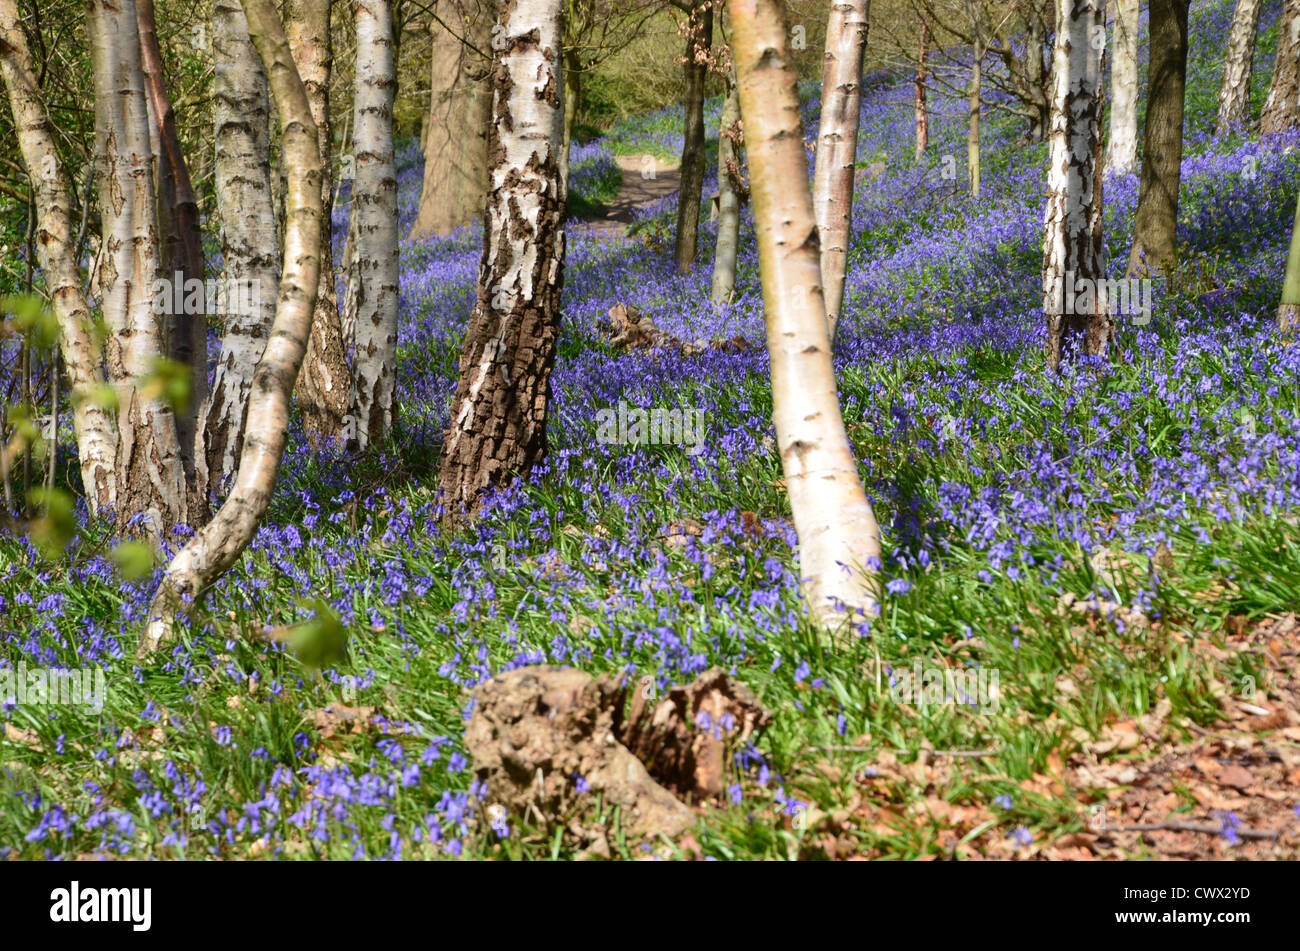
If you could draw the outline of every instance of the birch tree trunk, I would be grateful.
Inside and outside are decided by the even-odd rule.
[[[103,232],[100,267],[103,315],[110,332],[106,346],[108,377],[118,396],[116,479],[118,532],[160,541],[164,533],[188,519],[186,485],[174,413],[153,387],[141,385],[154,369],[154,360],[163,354],[165,317],[176,308],[174,298],[155,307],[154,280],[157,275],[158,249],[148,108],[144,88],[135,0],[90,0],[86,10],[94,77],[97,163]]]
[[[860,480],[857,461],[843,425],[834,375],[820,271],[820,255],[811,193],[807,186],[804,136],[796,92],[797,73],[790,53],[788,24],[778,0],[729,0],[742,113],[744,118],[771,365],[774,421],[799,547],[800,576],[805,579],[804,594],[814,620],[829,627],[845,619],[836,606],[873,616],[879,608],[873,572],[880,555],[880,531]]]
[[[1188,43],[1187,25],[1189,0],[1151,0],[1149,11],[1150,55],[1149,78],[1141,174],[1133,243],[1127,269],[1130,277],[1162,273],[1176,262],[1176,232],[1183,136],[1184,97]]]
[[[321,193],[325,236],[321,250],[320,283],[307,351],[296,387],[304,427],[311,443],[320,444],[344,438],[350,395],[351,380],[335,289],[330,229],[333,199],[333,183],[329,161],[332,143],[329,115],[329,87],[333,55],[330,21],[333,0],[290,0],[286,5],[285,29],[294,59],[305,88],[316,126],[322,163]]]
[[[153,126],[151,139],[156,142],[155,158],[157,213],[161,251],[161,273],[170,283],[206,280],[198,205],[178,135],[174,112],[163,72],[162,54],[156,32],[153,0],[136,0],[142,63]],[[188,491],[191,521],[201,520],[206,510],[206,498],[199,489],[195,462],[197,413],[207,394],[207,306],[193,307],[189,297],[179,313],[170,314],[169,326],[165,327],[167,357],[189,368],[190,396],[185,407],[176,410],[176,425]]]
[[[740,166],[741,160],[739,142],[743,135],[740,119],[739,95],[734,72],[728,78],[726,96],[720,122],[718,162],[718,185],[719,189],[717,234],[711,292],[711,299],[716,305],[730,301],[734,289],[739,232],[740,200],[736,184],[741,172]]]
[[[973,59],[968,88],[968,173],[971,196],[977,199],[980,197],[980,132],[982,81],[982,65],[984,49],[976,27],[976,39],[973,45]]]
[[[1244,126],[1249,120],[1249,90],[1261,8],[1261,0],[1238,0],[1231,25],[1223,74],[1218,95],[1218,107],[1215,136],[1227,135],[1234,127]]]
[[[1112,101],[1110,111],[1110,138],[1107,151],[1106,171],[1115,174],[1126,174],[1134,170],[1137,160],[1137,106],[1139,26],[1138,14],[1139,6],[1138,0],[1114,0],[1114,59],[1111,72]]]
[[[1059,4],[1054,53],[1054,103],[1049,136],[1048,197],[1045,214],[1043,297],[1048,332],[1047,361],[1052,370],[1058,370],[1063,358],[1071,359],[1081,353],[1105,357],[1114,335],[1113,321],[1098,283],[1105,277],[1102,217],[1101,137],[1104,43],[1093,43],[1095,37],[1105,38],[1105,0],[1066,0]],[[1075,295],[1080,286],[1089,293]]]
[[[309,101],[273,0],[243,0],[250,36],[268,74],[282,130],[287,177],[283,275],[272,331],[257,369],[248,405],[247,421],[238,473],[233,488],[211,521],[192,537],[172,561],[150,608],[150,618],[136,655],[147,656],[172,636],[175,620],[236,560],[251,539],[270,501],[287,437],[290,396],[305,354],[319,282],[324,228],[320,182],[323,164]]]
[[[116,427],[112,411],[104,405],[102,356],[95,336],[77,262],[70,182],[57,156],[50,119],[41,97],[15,0],[0,0],[0,72],[8,93],[19,148],[29,176],[37,219],[35,249],[59,328],[60,347],[71,387],[71,400],[81,476],[89,510],[95,515],[114,506],[116,497]]]
[[[494,94],[488,153],[493,159],[484,222],[484,240],[476,302],[460,355],[460,374],[440,466],[443,503],[452,519],[477,509],[484,491],[504,486],[517,473],[525,473],[543,458],[546,444],[546,417],[559,328],[564,258],[564,209],[559,178],[559,151],[563,136],[562,70],[563,0],[505,0],[500,9],[492,69]]]
[[[1300,201],[1298,201],[1289,248],[1281,299],[1278,312],[1279,331],[1283,334],[1293,334],[1300,330]]]
[[[930,32],[928,23],[923,23],[919,43],[918,64],[914,82],[915,146],[915,161],[919,165],[928,146],[929,132],[927,101],[927,63]]]
[[[360,450],[388,435],[393,420],[397,330],[398,284],[397,190],[391,117],[396,87],[392,11],[388,0],[355,0],[357,48],[354,126],[355,176],[351,212],[355,225],[353,255],[349,276],[350,292],[356,301],[355,342],[349,444]]]
[[[223,489],[235,476],[242,453],[245,416],[256,369],[262,357],[274,321],[280,281],[280,251],[269,166],[270,108],[265,70],[248,34],[248,24],[239,0],[214,0],[212,17],[214,71],[212,91],[215,122],[215,187],[225,283],[249,289],[248,298],[228,299],[223,318],[224,334],[211,395],[203,410],[201,434],[206,486]]]
[[[1294,128],[1300,119],[1300,0],[1284,0],[1283,8],[1278,24],[1275,66],[1268,94],[1260,118],[1260,135],[1276,134]]]
[[[431,95],[424,147],[424,175],[420,203],[411,233],[412,238],[447,234],[481,217],[488,180],[487,144],[492,105],[490,47],[493,16],[480,0],[443,0],[438,8],[445,25],[432,20]]]
[[[691,29],[687,38],[685,57],[684,134],[676,225],[674,259],[679,273],[688,273],[695,262],[705,166],[705,135],[703,114],[708,67],[705,61],[711,48],[713,11],[710,2],[700,2],[694,8],[690,19]]]
[[[843,297],[854,185],[856,151],[861,104],[861,77],[868,32],[869,0],[833,0],[828,20],[822,90],[822,104],[814,178],[813,198],[821,252],[820,263],[830,340],[834,341]]]

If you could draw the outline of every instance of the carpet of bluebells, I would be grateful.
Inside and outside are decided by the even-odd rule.
[[[1220,638],[1226,618],[1283,612],[1300,601],[1300,348],[1277,337],[1273,322],[1300,177],[1300,137],[1213,139],[1214,99],[1232,2],[1194,2],[1177,275],[1157,283],[1150,324],[1123,323],[1112,363],[1045,373],[1039,277],[1047,146],[1023,141],[1023,119],[995,111],[985,126],[983,196],[965,194],[962,104],[936,97],[929,157],[912,162],[911,83],[882,73],[865,83],[853,241],[836,366],[846,423],[885,533],[885,612],[833,650],[811,628],[799,598],[795,542],[773,439],[759,276],[747,209],[734,301],[717,309],[708,301],[714,224],[703,223],[701,264],[685,278],[672,267],[673,197],[647,207],[625,236],[571,221],[547,463],[525,482],[490,499],[480,523],[454,533],[440,529],[435,467],[481,252],[479,229],[403,244],[398,429],[391,442],[364,460],[309,448],[296,428],[271,511],[241,563],[219,583],[183,640],[155,661],[136,663],[133,650],[159,571],[125,579],[106,529],[85,519],[65,558],[50,561],[26,537],[0,536],[0,665],[105,669],[109,683],[104,708],[22,706],[0,696],[0,857],[561,857],[569,847],[515,822],[486,818],[462,741],[471,687],[497,672],[543,661],[679,684],[716,665],[749,684],[776,715],[772,727],[737,757],[727,802],[702,812],[690,847],[711,858],[935,855],[941,838],[908,807],[925,789],[861,784],[924,749],[986,751],[949,763],[930,796],[977,816],[962,844],[983,854],[1022,854],[1085,825],[1078,802],[1024,785],[1115,722],[1151,713],[1204,729],[1220,716],[1214,694],[1261,673],[1249,656],[1192,649]],[[681,147],[679,109],[626,121],[573,153],[573,192],[606,201],[620,153],[674,157]],[[919,712],[889,700],[890,670],[917,662],[991,667],[1002,675],[996,713],[949,705]],[[702,410],[705,450],[598,443],[596,412],[618,404]],[[595,326],[616,301],[631,303],[682,339],[745,336],[753,348],[695,356],[611,351]],[[251,633],[330,614],[349,634],[347,659],[319,671]],[[1107,248],[1112,273],[1123,273],[1136,203],[1137,176],[1105,181]],[[1278,0],[1266,4],[1251,96],[1259,109],[1271,74]],[[403,234],[413,219],[421,180],[418,149],[405,148],[399,174]],[[1066,594],[1125,608],[1084,625],[1056,608]],[[811,85],[802,90],[810,143],[820,103]],[[955,181],[943,177],[944,155],[957,157]],[[720,101],[706,115],[716,138]]]

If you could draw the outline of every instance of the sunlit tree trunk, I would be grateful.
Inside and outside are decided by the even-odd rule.
[[[482,0],[444,0],[438,4],[439,17],[453,32],[432,19],[431,96],[424,147],[424,175],[420,203],[411,236],[444,235],[481,217],[488,180],[487,142],[492,102],[490,68],[492,12]]]
[[[1284,334],[1293,334],[1300,331],[1300,200],[1295,215],[1278,315],[1279,330]]]
[[[212,13],[214,73],[212,90],[216,149],[214,175],[224,280],[227,285],[248,289],[247,299],[228,296],[223,316],[224,333],[210,397],[202,413],[202,442],[208,485],[222,489],[235,475],[242,452],[245,416],[255,371],[265,349],[274,319],[280,280],[280,248],[271,193],[271,174],[269,164],[269,102],[265,70],[248,34],[248,24],[239,0],[215,0]]]
[[[1054,102],[1049,137],[1048,197],[1045,214],[1043,279],[1044,307],[1048,330],[1047,361],[1052,369],[1081,352],[1104,357],[1114,336],[1113,322],[1096,282],[1105,277],[1102,219],[1101,136],[1104,44],[1093,43],[1093,37],[1104,37],[1105,0],[1065,0],[1059,5],[1054,56]],[[1088,293],[1075,296],[1081,286]]]
[[[710,3],[698,3],[693,11],[686,46],[685,59],[684,132],[676,226],[674,258],[679,273],[686,273],[693,267],[697,251],[699,222],[706,160],[703,110],[708,69],[706,59],[711,48],[713,11]]]
[[[842,421],[833,368],[820,271],[820,257],[811,191],[807,186],[804,136],[796,92],[797,73],[790,53],[788,24],[778,0],[729,0],[742,114],[744,120],[772,376],[773,416],[799,548],[799,575],[806,580],[804,594],[814,619],[829,626],[843,619],[839,607],[873,616],[879,607],[873,572],[880,555],[880,531],[860,480],[857,460]]]
[[[237,477],[228,497],[209,523],[191,538],[172,561],[151,606],[149,622],[138,646],[138,657],[149,654],[172,636],[175,620],[235,561],[251,539],[270,501],[287,438],[290,395],[306,351],[321,266],[320,246],[324,236],[320,182],[323,164],[309,101],[273,0],[243,0],[249,32],[269,78],[283,136],[287,176],[283,277],[272,331],[255,374]]]
[[[103,314],[110,333],[106,345],[108,377],[118,396],[116,508],[119,532],[160,541],[164,533],[188,519],[186,484],[174,414],[157,387],[144,385],[164,352],[164,322],[176,299],[155,306],[154,286],[159,255],[149,121],[134,0],[91,0],[86,9],[94,76],[97,162],[103,231],[100,266]]]
[[[741,155],[739,143],[743,135],[740,124],[739,96],[733,71],[727,82],[727,90],[720,122],[718,161],[718,185],[719,189],[717,234],[711,292],[712,302],[720,304],[729,301],[734,288],[739,235],[740,199],[736,186],[741,174]]]
[[[397,188],[393,141],[392,112],[396,87],[392,10],[388,0],[355,0],[357,47],[354,124],[355,174],[351,213],[355,224],[353,255],[348,281],[356,302],[352,403],[348,441],[360,450],[388,435],[393,420],[397,330],[398,282]]]
[[[70,395],[83,486],[90,511],[95,514],[115,504],[116,427],[114,417],[103,398],[104,379],[100,349],[95,336],[76,258],[70,182],[57,156],[50,119],[41,97],[15,0],[0,0],[0,73],[6,87],[19,148],[29,176],[37,218],[35,248],[55,316],[59,322],[60,347],[71,387]]]
[[[856,152],[861,104],[861,77],[868,32],[869,0],[834,0],[829,11],[822,90],[822,103],[814,179],[814,207],[821,251],[821,271],[829,332],[832,342],[838,325],[844,288],[854,185]]]
[[[329,114],[329,87],[333,56],[330,20],[333,0],[290,0],[285,5],[285,29],[298,71],[306,90],[318,134],[318,145],[322,159],[321,193],[326,235],[321,251],[320,281],[307,351],[298,380],[296,390],[306,432],[311,442],[319,443],[343,439],[349,405],[351,381],[334,283],[332,244],[329,237],[333,198],[333,180],[330,167],[331,133]]]
[[[927,99],[927,63],[930,32],[928,23],[922,23],[917,64],[918,63],[914,81],[915,151],[915,162],[920,163],[928,146],[929,130]]]
[[[153,0],[136,0],[142,61],[153,126],[152,137],[157,146],[155,155],[157,210],[161,251],[160,270],[163,277],[172,282],[202,281],[206,278],[198,204],[178,135],[174,112],[163,72],[162,54],[156,32]],[[207,307],[191,308],[188,300],[180,313],[170,314],[170,326],[166,327],[167,357],[189,368],[190,395],[184,407],[176,409],[177,432],[190,495],[189,503],[191,520],[200,520],[206,512],[205,499],[198,487],[195,465],[197,412],[207,395]]]
[[[1260,135],[1276,134],[1294,128],[1300,119],[1300,0],[1285,0],[1277,29],[1277,50],[1274,70],[1268,94],[1260,118]]]
[[[981,101],[984,48],[977,26],[974,31],[976,39],[973,45],[973,58],[968,87],[968,133],[967,150],[969,183],[971,196],[979,199],[981,186],[980,141],[980,124],[982,108]]]
[[[1249,122],[1249,101],[1250,83],[1261,8],[1261,0],[1238,0],[1230,30],[1223,74],[1218,95],[1218,107],[1215,136],[1221,136]]]
[[[1107,151],[1106,171],[1117,174],[1127,174],[1135,169],[1137,160],[1138,44],[1138,0],[1112,0],[1114,25],[1113,30],[1114,56],[1111,71],[1112,102],[1110,108],[1110,138]]]
[[[1130,275],[1162,273],[1175,264],[1178,198],[1181,170],[1187,44],[1188,0],[1151,0],[1149,17],[1150,53],[1149,78],[1141,173],[1133,243],[1127,270]]]
[[[563,132],[561,41],[563,33],[563,0],[516,0],[502,4],[499,17],[501,44],[493,53],[493,109],[488,154],[493,157],[484,223],[484,248],[481,260],[476,303],[461,350],[459,378],[441,461],[440,478],[444,504],[451,517],[476,509],[485,491],[506,485],[517,473],[526,473],[543,457],[546,445],[546,418],[559,328],[564,259],[564,208],[559,179],[559,153]]]

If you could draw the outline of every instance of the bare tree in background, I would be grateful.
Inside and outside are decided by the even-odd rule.
[[[272,332],[257,368],[250,398],[240,463],[233,488],[213,518],[189,540],[172,561],[150,608],[150,617],[136,655],[146,656],[172,637],[177,617],[190,609],[195,600],[236,561],[253,536],[270,500],[287,440],[290,396],[306,351],[320,275],[322,242],[325,235],[320,184],[323,164],[310,103],[273,0],[243,0],[250,35],[268,75],[282,130],[286,171],[286,224],[281,285]]]
[[[1112,0],[1114,28],[1114,57],[1111,69],[1112,102],[1110,108],[1110,133],[1106,157],[1106,171],[1117,174],[1127,174],[1135,169],[1137,162],[1137,110],[1138,94],[1139,0]]]
[[[742,114],[744,118],[772,376],[773,415],[799,548],[799,574],[806,579],[804,593],[814,619],[828,627],[844,622],[844,610],[874,616],[879,604],[872,570],[880,555],[880,531],[860,479],[857,460],[843,425],[835,381],[820,270],[820,254],[811,192],[807,186],[805,143],[796,90],[797,76],[790,53],[788,24],[776,0],[729,0]]]
[[[559,327],[564,268],[564,198],[559,177],[559,157],[563,136],[562,68],[563,0],[504,0],[498,20],[500,43],[494,45],[492,119],[488,151],[493,163],[484,219],[484,246],[479,272],[477,300],[461,350],[459,379],[440,466],[440,480],[445,508],[452,517],[476,510],[485,491],[502,486],[533,467],[545,454],[547,413]]]
[[[1216,136],[1222,136],[1249,121],[1249,101],[1250,83],[1261,9],[1261,0],[1237,0],[1229,35],[1228,45],[1218,97]]]
[[[927,62],[929,54],[930,33],[928,23],[922,23],[915,71],[914,86],[915,141],[915,160],[917,164],[921,162],[929,142],[929,123],[927,101]]]
[[[1064,360],[1081,353],[1106,356],[1115,331],[1099,281],[1105,277],[1102,217],[1101,133],[1105,37],[1105,0],[1062,0],[1059,7],[1054,55],[1054,102],[1049,139],[1048,196],[1045,213],[1043,296],[1048,333],[1047,364],[1056,371]]]

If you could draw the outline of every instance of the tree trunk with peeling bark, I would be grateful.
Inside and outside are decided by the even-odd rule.
[[[1142,164],[1133,243],[1127,269],[1129,275],[1134,277],[1162,273],[1176,263],[1176,233],[1183,139],[1184,98],[1188,44],[1188,0],[1152,0],[1149,13],[1150,59]]]
[[[273,328],[256,373],[250,397],[241,458],[233,488],[211,521],[191,538],[172,561],[151,606],[150,618],[136,655],[146,656],[172,637],[176,619],[237,559],[253,536],[270,500],[287,438],[291,393],[306,351],[321,269],[321,246],[325,233],[320,185],[323,165],[310,103],[273,0],[243,0],[250,35],[268,75],[282,131],[286,164],[286,227],[283,257],[283,275]]]
[[[799,545],[799,574],[806,580],[804,594],[814,619],[831,628],[846,619],[839,608],[873,617],[879,605],[874,573],[880,557],[880,530],[860,480],[857,459],[843,425],[833,369],[820,270],[820,255],[811,193],[807,185],[804,136],[796,92],[797,74],[789,47],[789,28],[778,0],[729,0],[742,113],[744,119],[772,377],[773,414],[784,474]]]
[[[1105,35],[1105,0],[1065,0],[1059,5],[1054,56],[1054,103],[1049,136],[1048,198],[1045,213],[1043,299],[1048,331],[1047,360],[1052,370],[1058,370],[1063,359],[1071,359],[1082,353],[1105,357],[1114,336],[1114,325],[1098,282],[1105,278],[1102,218],[1101,136],[1104,44],[1094,44],[1093,37]]]
[[[680,169],[681,173],[676,222],[674,257],[679,274],[689,273],[695,262],[705,166],[705,135],[703,114],[708,67],[705,61],[711,48],[713,10],[709,3],[698,3],[692,13],[685,54],[684,136]]]
[[[0,71],[7,91],[19,148],[29,176],[37,218],[35,249],[59,328],[60,349],[71,386],[70,396],[83,486],[89,509],[93,515],[114,506],[116,495],[116,428],[114,416],[103,400],[104,382],[101,352],[94,333],[77,260],[70,183],[54,147],[53,128],[39,90],[15,0],[0,0]]]
[[[160,246],[160,273],[165,280],[185,284],[191,280],[203,282],[206,278],[198,204],[179,139],[174,112],[163,72],[162,54],[156,32],[153,0],[136,0],[142,60],[153,128],[151,138],[155,144],[156,196]],[[198,410],[207,396],[207,306],[192,308],[189,296],[181,312],[168,315],[166,356],[189,369],[190,396],[185,406],[176,410],[177,431],[187,483],[191,521],[200,521],[206,513],[206,498],[200,490],[196,467],[196,434]]]
[[[922,25],[918,52],[917,69],[914,80],[915,151],[915,161],[919,165],[928,146],[929,134],[927,99],[927,63],[930,34],[928,23]]]
[[[242,452],[245,417],[256,368],[263,355],[274,319],[280,280],[280,251],[269,164],[270,107],[265,70],[251,40],[240,0],[215,0],[212,13],[214,71],[212,92],[215,123],[215,190],[225,283],[249,290],[248,300],[237,300],[223,312],[224,334],[211,394],[202,411],[201,435],[206,487],[223,490],[235,477]]]
[[[326,236],[321,252],[320,280],[308,346],[296,388],[305,431],[315,445],[345,439],[351,380],[335,288],[330,227],[333,199],[333,181],[329,161],[332,143],[329,115],[329,87],[333,55],[330,23],[332,0],[290,0],[285,6],[285,29],[298,71],[306,90],[318,134],[318,145],[322,159],[321,192]]]
[[[1215,136],[1224,136],[1233,129],[1244,126],[1250,119],[1249,99],[1250,83],[1261,9],[1261,0],[1238,0],[1230,30],[1223,74],[1218,95],[1218,106]]]
[[[1115,174],[1127,174],[1135,169],[1137,161],[1137,135],[1139,8],[1138,0],[1114,0],[1114,58],[1111,70],[1112,101],[1110,108],[1110,133],[1106,161],[1106,171]]]
[[[142,67],[135,0],[91,0],[86,9],[94,77],[97,164],[103,229],[99,266],[103,316],[110,332],[106,345],[108,377],[118,396],[116,512],[119,532],[160,542],[166,532],[188,520],[186,483],[174,411],[145,380],[155,371],[154,360],[164,353],[165,311],[173,308],[174,300],[156,305],[154,289],[159,251],[157,237],[149,115]]]
[[[432,19],[431,94],[424,146],[424,174],[420,203],[410,237],[445,235],[482,217],[488,181],[488,159],[487,146],[492,104],[490,47],[493,15],[483,0],[445,0],[438,6],[441,23]]]
[[[821,252],[820,263],[829,334],[833,343],[838,324],[844,289],[855,173],[855,164],[861,103],[861,77],[868,32],[869,0],[832,0],[827,28],[820,122],[814,178],[814,206]]]
[[[1274,70],[1268,94],[1260,118],[1260,135],[1278,134],[1294,128],[1300,121],[1300,0],[1285,0],[1277,29],[1277,50]]]
[[[739,95],[733,71],[728,80],[720,126],[718,160],[718,213],[714,268],[712,277],[711,298],[716,305],[730,301],[734,288],[739,235],[740,199],[738,184],[741,173],[741,156],[739,144],[743,136],[740,120]]]
[[[351,210],[354,243],[349,275],[349,296],[355,299],[353,379],[350,419],[347,429],[349,446],[362,450],[387,436],[393,423],[397,329],[398,285],[397,189],[392,126],[392,112],[396,87],[392,10],[388,0],[355,0],[357,48],[354,125],[355,174]]]
[[[562,70],[563,0],[504,0],[498,17],[500,44],[493,57],[493,110],[488,152],[492,159],[476,303],[460,355],[460,374],[439,470],[445,508],[452,518],[477,509],[483,494],[530,470],[545,455],[546,419],[559,328],[564,259],[564,206],[559,177],[559,151],[563,136]]]

